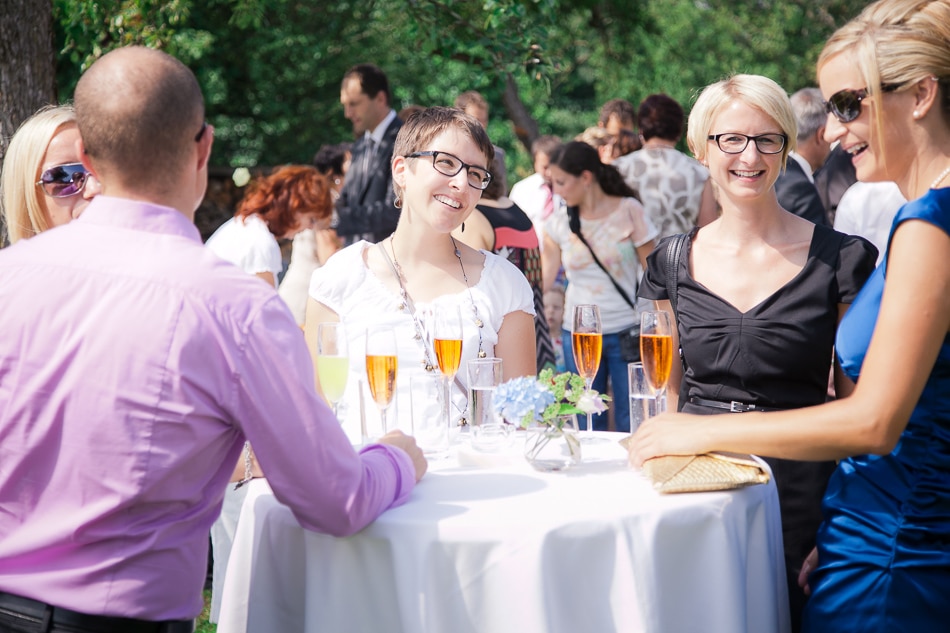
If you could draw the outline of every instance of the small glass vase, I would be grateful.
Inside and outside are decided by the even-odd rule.
[[[581,444],[578,435],[578,428],[576,415],[560,415],[554,424],[537,426],[527,429],[524,448],[524,455],[529,464],[537,470],[545,472],[566,470],[581,462]]]

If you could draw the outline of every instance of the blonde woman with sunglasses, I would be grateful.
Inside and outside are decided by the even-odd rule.
[[[859,181],[895,181],[908,201],[894,219],[883,260],[854,300],[838,331],[835,350],[845,374],[858,382],[849,398],[796,411],[721,416],[713,420],[681,415],[667,415],[644,424],[632,443],[631,461],[637,465],[654,456],[728,450],[805,460],[840,460],[823,500],[824,521],[817,533],[817,548],[806,562],[798,581],[811,587],[803,625],[804,631],[945,631],[950,620],[950,298],[950,0],[882,0],[871,5],[832,36],[819,57],[817,75],[828,113],[826,140],[839,142],[852,161]]]
[[[79,152],[79,134],[73,106],[49,106],[40,110],[22,124],[12,138],[4,159],[0,187],[7,238],[11,244],[67,222],[79,216],[90,199],[100,192],[99,184],[82,164]]]

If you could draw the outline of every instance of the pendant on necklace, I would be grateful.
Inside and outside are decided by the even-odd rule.
[[[481,358],[485,358],[487,357],[487,353],[483,350],[479,350],[478,353],[478,357]]]
[[[483,324],[484,325],[480,318],[476,318],[474,321],[475,325],[479,328],[483,328]]]

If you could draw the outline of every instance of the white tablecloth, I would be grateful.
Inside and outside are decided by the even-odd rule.
[[[615,444],[620,434],[601,434],[611,442],[585,447],[585,463],[566,473],[537,473],[512,454],[471,466],[474,453],[463,451],[460,458],[433,464],[406,504],[387,512],[358,535],[339,539],[301,529],[288,509],[277,502],[264,480],[253,481],[243,510],[225,583],[218,633],[328,632],[591,633],[611,631],[673,633],[708,631],[764,633],[789,631],[779,509],[773,483],[737,491],[661,496],[639,474],[625,466],[625,451]]]

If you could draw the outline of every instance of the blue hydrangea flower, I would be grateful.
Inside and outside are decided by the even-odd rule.
[[[554,395],[533,377],[518,377],[505,382],[495,389],[493,396],[493,406],[496,414],[504,419],[514,423],[519,423],[524,426],[533,421],[540,421],[546,408],[555,401]]]

